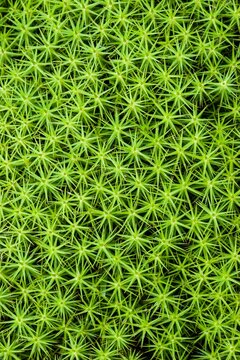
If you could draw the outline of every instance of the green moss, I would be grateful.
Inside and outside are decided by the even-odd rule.
[[[240,356],[239,329],[239,241],[240,169],[239,50],[240,10],[237,0],[195,0],[191,1],[117,0],[89,1],[79,0],[0,0],[0,313],[0,360],[42,359],[145,360],[165,360],[212,359],[237,360]]]

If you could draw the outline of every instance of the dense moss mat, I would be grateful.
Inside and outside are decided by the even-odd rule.
[[[240,140],[239,51],[240,8],[237,0],[158,0],[0,0],[0,317],[0,359],[51,360],[55,359],[130,360],[186,360],[191,359],[240,360],[240,288],[239,273],[240,251],[239,215],[240,195]]]

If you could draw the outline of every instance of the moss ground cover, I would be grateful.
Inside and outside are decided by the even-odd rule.
[[[240,8],[237,0],[32,0],[0,0],[0,359],[5,360],[65,360],[186,360],[191,359],[240,360],[240,283],[239,278],[240,256],[240,165],[240,115],[239,70]]]

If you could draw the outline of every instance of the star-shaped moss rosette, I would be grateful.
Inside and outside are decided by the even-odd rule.
[[[240,201],[240,103],[239,70],[240,8],[237,0],[123,0],[0,0],[0,317],[0,360],[72,360],[76,359],[103,360],[240,360],[240,299],[239,295],[240,231],[239,209]]]

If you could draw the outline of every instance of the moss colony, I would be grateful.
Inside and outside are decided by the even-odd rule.
[[[240,360],[240,282],[239,278],[240,250],[240,164],[240,102],[239,71],[240,8],[237,0],[99,0],[0,0],[0,317],[0,360],[31,360],[189,360],[193,359]]]

